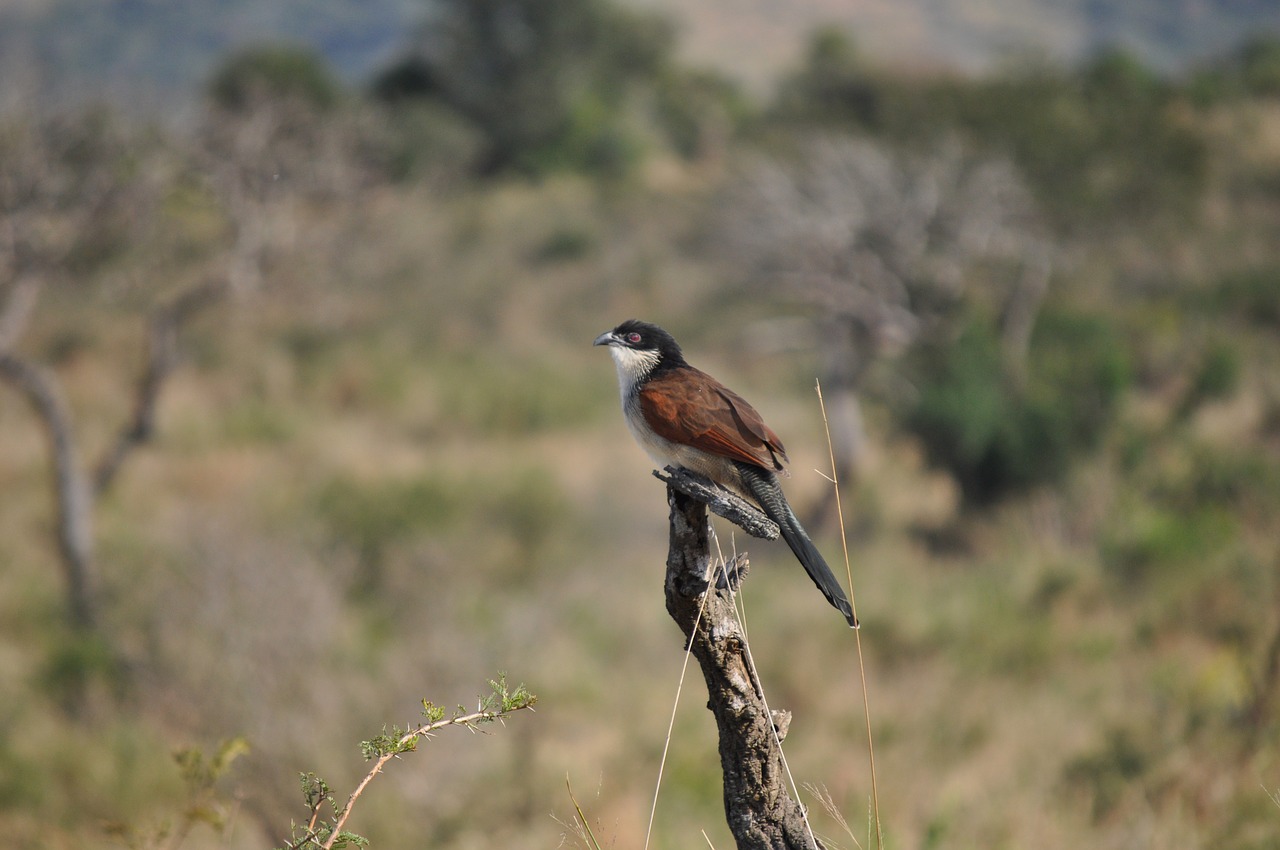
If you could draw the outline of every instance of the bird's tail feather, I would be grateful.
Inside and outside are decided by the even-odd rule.
[[[833,574],[822,555],[813,543],[790,507],[774,474],[766,469],[749,464],[736,462],[745,488],[760,505],[767,516],[779,525],[782,536],[814,582],[832,606],[843,614],[851,627],[857,627],[857,621],[843,589]]]

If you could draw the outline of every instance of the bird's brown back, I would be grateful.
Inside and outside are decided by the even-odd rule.
[[[640,408],[645,420],[657,435],[672,442],[687,445],[709,453],[749,463],[780,472],[787,457],[782,442],[747,401],[709,375],[693,367],[682,367],[651,377],[639,391]]]

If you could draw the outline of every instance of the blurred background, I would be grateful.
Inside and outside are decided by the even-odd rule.
[[[500,670],[538,695],[538,708],[484,734],[446,733],[390,767],[363,796],[348,827],[383,848],[581,847],[565,776],[605,847],[641,848],[683,653],[662,601],[667,512],[663,488],[622,424],[612,363],[590,340],[632,315],[666,325],[692,360],[747,396],[789,446],[791,501],[833,563],[841,550],[817,380],[827,404],[862,628],[884,831],[890,848],[1273,848],[1280,845],[1280,372],[1280,7],[1272,1],[960,0],[950,3],[555,0],[295,0],[193,4],[8,0],[0,10],[0,836],[16,848],[281,846],[306,815],[297,775],[317,771],[343,799],[366,769],[358,742],[416,718],[419,700],[470,705]],[[867,745],[854,641],[782,545],[747,540],[718,524],[720,546],[753,554],[743,596],[769,702],[795,713],[786,751],[817,831],[837,847],[869,846]],[[733,846],[723,818],[715,731],[695,673],[685,682],[651,847]]]

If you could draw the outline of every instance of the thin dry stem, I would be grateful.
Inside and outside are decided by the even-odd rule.
[[[862,848],[862,844],[853,832],[846,818],[837,806],[828,789],[824,786],[819,786],[812,783],[807,783],[803,786],[818,802],[821,807],[831,816],[858,848]]]
[[[674,724],[692,651],[692,641],[687,643],[671,714],[658,772],[645,839],[644,848],[648,850],[651,840],[659,794],[665,769],[665,765],[673,735]],[[694,626],[695,632],[705,611],[707,594],[703,598]],[[723,566],[724,560],[721,554],[719,562]]]
[[[566,774],[566,787],[576,813],[574,828],[580,839],[588,843],[590,850],[602,850],[601,846],[595,836],[582,809],[575,796],[571,786],[568,774]]]
[[[793,795],[798,800],[800,796],[799,789],[782,746],[782,736],[779,732],[774,712],[770,707],[764,691],[763,684],[758,677],[746,627],[745,620],[741,620],[743,632],[743,648],[745,656],[749,664],[762,702],[771,720],[770,727],[778,751],[781,764],[785,772]],[[807,809],[802,806],[801,813],[808,836],[814,847],[820,848],[825,846],[818,841],[814,833]]]
[[[883,848],[883,835],[879,810],[877,777],[864,656],[861,643],[861,628],[854,628],[864,709],[868,746],[869,766],[871,781],[873,815],[877,849]],[[851,564],[845,527],[834,453],[825,404],[820,381],[816,381],[815,385],[820,405],[828,445],[836,503],[838,521],[847,577],[850,604],[855,622],[860,622],[857,617],[856,598],[853,585]]]

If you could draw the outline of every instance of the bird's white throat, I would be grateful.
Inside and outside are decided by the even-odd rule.
[[[625,407],[629,399],[633,398],[639,386],[658,364],[660,356],[657,350],[643,351],[616,345],[611,345],[609,350],[616,366],[622,403]]]

